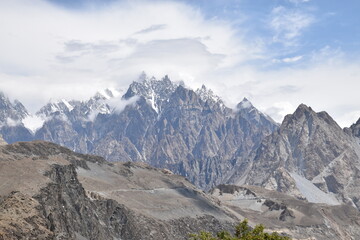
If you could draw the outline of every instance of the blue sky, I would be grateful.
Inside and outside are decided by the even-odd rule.
[[[196,88],[204,84],[213,89],[229,106],[233,106],[244,97],[250,98],[254,105],[280,122],[285,115],[292,112],[301,102],[311,106],[316,110],[329,112],[341,126],[348,126],[360,117],[360,95],[357,90],[360,86],[360,1],[314,0],[182,0],[175,1],[106,0],[14,0],[0,3],[0,52],[0,88],[11,97],[24,101],[27,107],[34,111],[51,98],[55,99],[60,97],[86,99],[100,89],[108,87],[124,88],[143,71],[159,78],[168,73],[173,80],[183,80],[189,87]],[[18,89],[25,84],[30,87]]]
[[[328,46],[334,49],[340,49],[348,53],[350,57],[355,57],[359,55],[360,43],[360,5],[360,1],[352,0],[346,2],[335,0],[289,0],[194,0],[181,0],[177,2],[182,2],[192,6],[202,12],[207,19],[220,19],[231,22],[240,29],[244,26],[248,27],[247,38],[261,38],[270,41],[274,35],[274,30],[267,25],[267,21],[271,21],[271,14],[274,9],[283,6],[288,11],[298,12],[312,18],[312,22],[308,28],[304,30],[298,38],[296,46],[287,47],[277,42],[268,45],[268,49],[281,56],[281,52],[284,52],[284,56],[294,54],[310,54],[314,50]],[[117,1],[115,0],[47,0],[50,2],[73,11],[86,11],[95,7],[106,7]]]

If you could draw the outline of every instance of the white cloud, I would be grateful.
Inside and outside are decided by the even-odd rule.
[[[276,59],[283,67],[265,71],[256,60],[269,61],[269,66],[274,56],[268,54],[267,47],[273,43],[279,43],[291,48],[297,44],[304,31],[309,28],[315,20],[313,16],[298,8],[277,7],[272,10],[269,23],[274,35],[273,42],[269,44],[258,38],[246,38],[246,26],[236,25],[218,18],[207,19],[199,10],[188,5],[171,1],[123,1],[98,9],[71,11],[54,6],[42,0],[14,0],[0,2],[0,16],[5,21],[0,21],[0,88],[13,99],[18,98],[33,112],[50,99],[72,99],[85,100],[101,89],[112,87],[125,89],[144,70],[149,74],[160,78],[167,74],[175,81],[184,80],[187,86],[198,88],[204,83],[217,94],[223,97],[227,104],[234,107],[244,97],[249,98],[255,106],[266,112],[279,121],[289,111],[293,111],[299,103],[306,103],[318,111],[326,110],[345,127],[355,118],[344,113],[343,106],[348,106],[345,111],[356,115],[360,108],[360,96],[355,89],[359,89],[360,64],[358,60],[348,61],[340,50],[325,46],[309,55],[305,53],[295,53],[291,56]],[[123,109],[123,103],[119,102],[119,109]]]
[[[358,92],[360,85],[359,79],[360,75],[360,61],[354,61],[351,62],[345,59],[337,58],[336,60],[328,62],[324,60],[317,62],[312,61],[306,66],[277,69],[266,71],[262,71],[255,67],[251,67],[235,71],[228,75],[209,77],[212,87],[225,98],[225,102],[231,106],[235,106],[244,96],[251,100],[254,106],[265,112],[276,120],[280,122],[285,115],[293,112],[298,105],[302,103],[309,105],[317,111],[326,111],[343,127],[350,126],[360,115],[356,116],[360,109],[360,96]],[[215,79],[222,79],[220,82]]]
[[[289,0],[289,2],[296,4],[298,4],[310,2],[310,0]]]
[[[338,118],[334,119],[338,121],[336,122],[341,126],[345,127],[349,127],[353,124],[357,122],[360,118],[360,110],[355,110],[353,111],[347,112],[342,115],[336,117]],[[356,108],[354,109],[358,109],[360,108]]]
[[[7,118],[6,121],[6,125],[10,127],[14,127],[17,126],[21,124],[21,121],[18,121],[11,118]]]
[[[273,59],[272,62],[275,63],[294,63],[299,61],[304,58],[302,57],[304,56],[293,56],[295,57],[290,57],[279,59]]]
[[[284,58],[281,60],[286,63],[291,63],[296,62],[302,59],[304,57],[302,56],[294,56],[296,57]]]
[[[152,25],[135,33],[136,34],[144,34],[149,33],[154,31],[158,31],[166,28],[168,26],[165,24],[158,24],[156,25]]]
[[[274,102],[272,106],[264,110],[264,112],[273,118],[276,122],[281,123],[283,120],[284,116],[293,112],[296,108],[297,107],[288,102]]]
[[[127,107],[125,106],[130,106],[135,104],[139,99],[139,97],[138,96],[134,96],[129,99],[125,100],[120,97],[122,96],[117,96],[119,97],[112,98],[107,100],[106,102],[111,108],[114,112],[119,114],[120,113]]]
[[[296,44],[297,37],[301,36],[302,32],[314,22],[314,17],[300,10],[296,9],[289,9],[282,6],[279,6],[272,9],[271,18],[269,25],[274,32],[273,41],[282,43],[290,46]]]
[[[112,4],[108,7],[86,11],[69,11],[50,4],[42,0],[34,0],[31,4],[25,0],[14,0],[12,1],[0,1],[0,16],[7,21],[0,21],[0,52],[0,88],[12,97],[23,101],[33,111],[50,98],[73,98],[84,99],[94,94],[97,90],[112,86],[124,88],[143,70],[155,75],[173,74],[177,77],[181,73],[200,78],[203,73],[223,65],[230,66],[247,60],[251,53],[242,39],[237,38],[231,24],[220,20],[208,20],[197,10],[185,4],[170,2],[125,1]],[[26,85],[27,88],[16,87]]]

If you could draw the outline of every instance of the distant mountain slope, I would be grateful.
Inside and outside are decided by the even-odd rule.
[[[19,140],[17,139],[21,139],[24,141],[28,141],[32,140],[32,135],[29,129],[25,127],[22,121],[29,116],[29,114],[23,104],[16,100],[13,102],[10,101],[8,97],[6,97],[4,93],[0,92],[0,125],[1,133],[4,139],[8,142],[13,142]]]
[[[286,116],[279,129],[269,136],[264,139],[259,148],[252,153],[253,159],[247,173],[241,176],[237,176],[236,182],[262,186],[266,188],[288,193],[301,197],[306,197],[309,201],[333,204],[339,204],[343,202],[360,208],[359,196],[360,192],[360,148],[358,143],[355,138],[348,134],[338,126],[336,122],[325,112],[316,113],[310,107],[301,104],[293,114]]]
[[[16,100],[12,103],[5,95],[4,93],[0,92],[0,122],[3,124],[7,123],[11,124],[15,124],[16,121],[20,121],[25,118],[28,114],[28,113],[24,106],[17,100]]]
[[[268,228],[276,230],[288,234],[295,239],[314,239],[318,240],[339,239],[344,240],[360,238],[360,212],[355,208],[347,205],[333,206],[311,203],[297,199],[286,194],[254,186],[221,185],[211,190],[211,194],[219,199],[222,205],[245,217],[252,223],[262,224]]]

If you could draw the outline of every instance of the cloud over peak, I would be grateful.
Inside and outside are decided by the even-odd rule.
[[[259,4],[254,0],[204,1],[176,0],[143,1],[111,0],[80,0],[74,1],[42,0],[13,0],[0,2],[0,17],[5,20],[0,22],[0,89],[9,95],[12,99],[17,98],[25,104],[31,111],[35,111],[51,98],[87,99],[101,89],[112,87],[125,89],[143,70],[159,79],[168,74],[173,81],[184,80],[186,85],[196,89],[204,84],[222,97],[228,105],[234,106],[244,97],[250,97],[256,106],[278,119],[293,107],[302,102],[312,105],[316,105],[317,109],[326,110],[336,118],[345,114],[338,109],[352,102],[360,102],[354,86],[358,81],[360,60],[356,58],[350,60],[341,47],[336,47],[337,39],[332,42],[316,42],[320,33],[312,32],[315,26],[324,28],[328,25],[318,23],[331,18],[318,19],[320,8],[314,7],[319,1],[297,0],[266,1]],[[347,95],[336,101],[327,92],[335,95],[340,88]],[[360,104],[352,104],[348,112],[356,113],[360,108]],[[320,86],[322,86],[321,97],[313,98]],[[343,123],[352,121],[353,114],[348,114]],[[337,12],[336,9],[326,9],[326,12]],[[331,19],[341,15],[336,13]],[[306,39],[310,32],[311,39]],[[331,33],[335,32],[330,25]]]

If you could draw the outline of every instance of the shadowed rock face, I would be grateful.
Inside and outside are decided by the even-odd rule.
[[[360,192],[359,182],[360,178],[359,171],[360,167],[359,156],[360,151],[359,145],[354,138],[342,130],[330,116],[324,112],[316,113],[309,107],[303,104],[291,115],[286,116],[279,129],[269,136],[265,138],[258,149],[253,152],[252,164],[247,174],[241,179],[237,179],[238,182],[244,182],[251,185],[258,185],[271,189],[292,194],[299,197],[306,197],[309,201],[320,202],[325,202],[331,204],[338,204],[342,202],[355,206],[359,206],[358,201],[358,196]]]
[[[351,130],[354,136],[360,138],[360,117],[359,120],[354,124],[350,127]]]
[[[217,205],[216,200],[204,194],[183,178],[168,171],[153,168],[145,164],[122,163],[112,164],[99,157],[74,153],[67,149],[48,142],[29,142],[12,144],[0,147],[0,228],[0,239],[142,239],[187,239],[188,234],[203,229],[214,232],[224,229],[230,229],[236,218]]]

